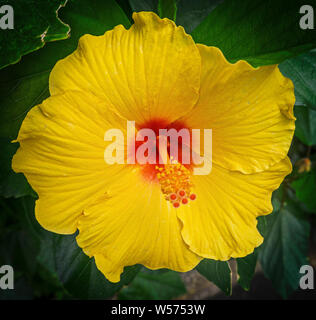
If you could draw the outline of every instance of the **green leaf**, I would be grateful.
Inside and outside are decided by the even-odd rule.
[[[203,259],[196,268],[198,272],[210,281],[214,283],[218,287],[227,295],[231,295],[232,291],[232,275],[230,267],[227,261],[219,261],[208,259]]]
[[[73,297],[83,299],[105,299],[111,297],[124,285],[128,284],[138,272],[141,266],[126,267],[119,283],[110,283],[105,277],[97,268],[93,259],[86,256],[78,246],[76,242],[75,235],[58,235],[47,232],[45,232],[44,240],[41,243],[41,250],[37,260],[51,272],[56,274],[67,290]]]
[[[293,81],[295,89],[295,94],[296,100],[294,112],[297,119],[295,134],[303,143],[310,146],[316,144],[316,75],[315,71],[316,67],[316,51],[312,50],[297,57],[284,61],[279,67],[282,73]]]
[[[297,202],[290,200],[284,203],[279,210],[270,215],[273,219],[269,229],[266,233],[265,239],[259,251],[259,260],[265,275],[271,280],[275,288],[284,299],[295,290],[298,288],[300,276],[299,270],[301,266],[308,263],[307,257],[309,241],[310,224],[302,218],[303,214],[302,209]]]
[[[1,213],[0,217],[6,216],[5,224],[0,231],[0,265],[7,264],[12,265],[14,269],[14,290],[6,299],[23,299],[35,297],[45,298],[46,297],[53,298],[57,295],[65,296],[65,290],[55,275],[49,272],[37,262],[37,257],[40,247],[40,239],[39,235],[42,229],[35,220],[34,211],[34,205],[35,199],[31,197],[24,197],[17,199],[12,198],[6,199],[0,197],[0,209]],[[28,286],[30,297],[25,296],[25,290]],[[26,286],[21,285],[21,278]],[[0,301],[2,297],[0,289]]]
[[[37,268],[36,261],[36,256],[39,250],[39,244],[29,231],[28,224],[23,223],[26,215],[30,214],[30,212],[34,212],[34,203],[35,199],[31,197],[25,197],[18,199],[5,199],[0,197],[0,208],[1,216],[6,214],[6,221],[0,233],[0,265],[8,264],[12,266],[15,271],[27,273],[29,276],[33,276]]]
[[[60,7],[65,5],[66,0],[31,0],[27,1],[21,0],[8,0],[1,4],[11,5],[14,11],[14,29],[1,30],[0,35],[0,69],[10,64],[18,62],[22,56],[43,47],[45,42],[65,39],[68,37],[69,27],[58,18],[58,11]]]
[[[158,4],[158,0],[129,0],[130,5],[132,9],[132,11],[137,12],[144,11],[148,11],[157,12]]]
[[[242,288],[248,291],[250,288],[251,282],[254,275],[257,262],[258,252],[257,247],[254,252],[243,258],[236,258],[237,266],[238,282]]]
[[[183,26],[187,33],[191,33],[193,29],[199,25],[208,14],[219,4],[225,0],[197,0],[193,1],[183,0],[161,0],[160,3],[156,0],[129,0],[130,5],[132,10],[137,12],[142,11],[150,11],[158,13],[162,17],[167,17],[173,21],[176,14],[176,21],[177,25]],[[165,6],[162,9],[162,3]],[[164,12],[159,12],[160,9]]]
[[[77,46],[79,37],[84,34],[89,33],[95,35],[99,35],[119,24],[122,24],[127,27],[130,25],[129,21],[123,11],[114,0],[101,1],[95,0],[86,1],[84,0],[70,0],[65,8],[59,11],[60,18],[71,26],[71,35],[70,39],[49,43],[42,49],[26,56],[17,64],[1,70],[0,75],[0,93],[1,99],[0,110],[1,114],[0,125],[0,137],[5,137],[9,139],[15,139],[21,124],[28,111],[35,105],[40,103],[49,96],[48,83],[48,78],[52,68],[58,60],[63,58],[75,50]]]
[[[40,247],[41,235],[44,229],[40,226],[36,219],[34,210],[35,210],[35,197],[26,196],[18,199],[8,199],[11,203],[12,209],[13,207],[20,224],[24,230],[28,232],[38,243],[38,247]]]
[[[297,198],[304,203],[311,212],[316,213],[316,199],[315,195],[316,189],[316,168],[314,168],[309,172],[303,173],[299,178],[292,183],[292,187],[295,189],[296,195]]]
[[[176,20],[177,8],[177,1],[175,0],[159,0],[158,3],[158,12],[160,17],[163,18],[169,18],[169,19],[174,21]]]
[[[304,0],[289,0],[285,4],[283,0],[246,0],[240,1],[230,0],[226,0],[208,15],[206,19],[191,33],[196,42],[220,48],[227,59],[231,62],[235,62],[242,59],[247,61],[255,66],[275,64],[279,63],[286,59],[308,50],[312,48],[316,47],[316,32],[313,30],[304,30],[300,29],[299,24],[300,17],[299,10],[302,5],[306,4]]]
[[[314,50],[303,54],[293,58],[287,60],[280,64],[279,68],[284,75],[292,80],[294,84],[295,88],[296,105],[301,106],[308,106],[316,111],[316,51]]]
[[[128,0],[116,0],[117,3],[121,8],[124,12],[127,18],[129,19],[130,23],[133,23],[132,15],[133,11],[130,4]]]
[[[295,123],[296,125],[295,136],[300,139],[303,143],[309,146],[316,145],[316,110],[312,110],[311,108],[304,106],[295,106],[294,111],[296,119],[297,119]]]
[[[260,233],[263,237],[264,238],[267,236],[271,229],[275,220],[276,216],[276,214],[271,213],[271,214],[260,216],[257,218],[258,222],[258,226],[257,227]],[[281,208],[281,204],[284,197],[284,193],[285,191],[283,185],[281,185],[278,189],[273,192],[272,196],[272,200],[273,212],[279,211]]]
[[[192,1],[182,0],[177,1],[177,14],[176,21],[177,25],[183,26],[187,33],[191,33],[207,16],[211,12],[216,8],[216,6],[223,2],[225,0],[196,0]]]
[[[296,100],[294,112],[297,119],[295,134],[303,143],[310,146],[316,144],[316,75],[315,71],[316,67],[316,51],[312,50],[297,57],[284,61],[279,67],[282,73],[293,81],[295,89],[295,94]]]
[[[31,188],[26,179],[22,173],[17,174],[12,170],[11,166],[11,162],[12,158],[18,147],[17,143],[14,144],[6,139],[0,139],[0,148],[1,152],[0,161],[0,195],[6,198],[13,197],[17,198],[22,196],[29,195],[36,196],[35,192]]]
[[[120,299],[127,300],[131,300],[135,299],[140,300],[169,300],[173,298],[177,297],[185,293],[186,291],[185,287],[179,274],[176,272],[169,270],[163,273],[154,271],[148,272],[140,272],[129,286],[122,289],[117,297]]]
[[[17,271],[23,271],[33,276],[37,268],[36,261],[37,248],[33,238],[29,234],[23,230],[13,230],[8,232],[7,232],[1,237],[0,242],[0,266],[6,264],[10,265]]]
[[[272,226],[274,222],[276,215],[272,214],[268,214],[270,215],[262,216],[261,216],[257,218],[258,222],[258,229],[261,235],[265,238]]]

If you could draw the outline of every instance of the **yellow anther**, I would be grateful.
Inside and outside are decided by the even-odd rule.
[[[177,208],[182,204],[187,204],[190,199],[191,192],[192,186],[191,178],[192,172],[180,163],[172,164],[167,164],[157,168],[156,165],[157,174],[157,178],[161,186],[161,190],[165,197],[165,199],[172,202],[175,208]]]

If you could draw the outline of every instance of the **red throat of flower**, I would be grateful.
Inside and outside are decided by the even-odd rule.
[[[194,201],[196,199],[196,195],[193,191],[194,187],[192,180],[193,169],[191,164],[181,164],[181,154],[182,150],[181,139],[178,139],[178,148],[179,158],[177,162],[170,157],[170,153],[169,142],[167,147],[168,157],[168,164],[159,164],[160,152],[158,148],[159,143],[159,129],[168,129],[172,128],[178,130],[186,127],[181,123],[169,125],[166,121],[160,120],[154,120],[141,125],[138,129],[146,128],[151,129],[155,132],[157,138],[155,143],[157,158],[157,164],[154,165],[150,164],[143,165],[142,170],[143,176],[148,180],[159,183],[163,194],[166,200],[171,202],[174,208],[178,208],[182,205],[187,205],[190,201]],[[136,142],[135,148],[137,149],[144,142]]]

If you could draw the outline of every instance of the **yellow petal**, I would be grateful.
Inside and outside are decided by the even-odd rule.
[[[192,108],[198,97],[200,78],[201,61],[199,52],[191,36],[187,35],[182,27],[177,27],[173,21],[166,19],[161,19],[155,14],[151,12],[133,13],[134,24],[128,31],[120,25],[100,36],[85,35],[80,39],[78,49],[71,55],[57,63],[50,76],[50,91],[52,95],[68,90],[77,90],[88,91],[104,100],[107,105],[118,110],[120,114],[129,119],[141,123],[157,118],[167,119],[172,121],[183,115]]]
[[[212,129],[213,137],[213,162],[228,169],[235,170],[245,173],[251,173],[263,171],[285,158],[289,149],[295,128],[295,119],[293,115],[293,108],[295,100],[293,85],[290,80],[282,76],[277,66],[270,66],[254,68],[244,61],[240,61],[235,64],[228,63],[219,49],[198,44],[202,59],[202,68],[200,97],[195,108],[183,120],[192,128],[207,128]]]
[[[251,253],[255,248],[261,244],[263,240],[256,227],[257,223],[256,217],[268,214],[272,212],[271,198],[272,191],[278,188],[285,176],[291,172],[291,164],[290,160],[286,158],[275,165],[268,170],[260,173],[248,174],[244,174],[237,172],[232,172],[219,166],[214,165],[211,173],[207,176],[193,176],[194,190],[198,198],[188,206],[181,206],[177,212],[178,216],[183,223],[182,235],[184,240],[192,251],[201,256],[212,259],[221,260],[227,260],[231,258],[242,257]]]
[[[104,160],[104,152],[108,142],[104,141],[105,130],[112,128],[126,128],[126,122],[108,110],[103,102],[91,95],[89,96],[79,92],[69,92],[63,95],[50,97],[40,105],[35,107],[29,112],[24,120],[17,139],[21,146],[13,158],[12,167],[17,172],[23,172],[33,188],[38,194],[39,198],[36,202],[35,210],[37,219],[44,228],[59,233],[72,233],[76,231],[78,217],[82,214],[83,208],[96,198],[107,191],[112,180],[123,170],[128,170],[121,165],[107,165]]]
[[[80,232],[77,238],[78,245],[82,248],[87,255],[95,257],[96,265],[110,281],[115,282],[119,281],[123,267],[136,264],[142,264],[150,269],[167,268],[178,271],[187,271],[192,269],[197,265],[201,258],[189,250],[181,236],[181,224],[176,215],[176,210],[164,198],[158,184],[152,184],[140,177],[137,170],[131,174],[121,176],[115,185],[111,187],[111,195],[102,198],[84,210],[84,215],[80,217],[78,227]]]

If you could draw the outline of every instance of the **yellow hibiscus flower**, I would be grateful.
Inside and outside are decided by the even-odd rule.
[[[152,12],[133,13],[134,25],[128,30],[120,25],[100,36],[85,35],[80,39],[78,48],[74,53],[57,63],[51,72],[49,84],[51,96],[28,113],[21,127],[17,140],[21,144],[11,164],[16,172],[23,172],[38,196],[35,210],[36,218],[45,229],[62,234],[72,234],[78,229],[77,243],[86,254],[95,259],[97,266],[110,281],[118,282],[124,266],[142,264],[150,269],[167,268],[183,272],[193,269],[203,257],[220,260],[246,256],[264,241],[257,229],[257,217],[272,212],[271,194],[291,171],[291,164],[287,156],[295,126],[295,119],[293,115],[294,91],[290,80],[282,76],[277,66],[254,68],[243,60],[231,65],[218,48],[196,44],[182,27],[177,27],[173,21],[162,19]],[[193,201],[184,201],[182,205],[174,205],[166,196],[166,180],[160,179],[161,170],[181,186],[177,170],[168,170],[167,166],[140,165],[108,164],[104,161],[104,151],[109,144],[103,137],[107,130],[117,128],[126,134],[126,121],[135,121],[137,130],[146,127],[155,130],[162,128],[211,128],[213,133],[212,170],[208,175],[192,175],[192,168],[177,164],[186,176]]]

